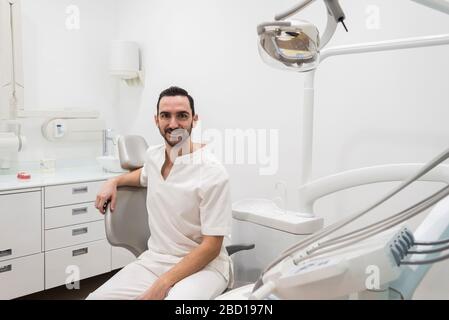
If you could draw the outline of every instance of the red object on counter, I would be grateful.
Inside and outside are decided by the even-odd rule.
[[[18,179],[23,180],[29,180],[31,178],[31,174],[30,174],[26,172],[18,172],[17,177]]]

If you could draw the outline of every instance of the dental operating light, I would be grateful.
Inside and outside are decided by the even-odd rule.
[[[307,0],[283,13],[276,15],[274,22],[267,22],[260,24],[257,28],[259,39],[258,46],[260,55],[266,63],[275,67],[296,71],[303,72],[309,71],[315,69],[319,63],[319,52],[329,41],[335,32],[338,23],[341,22],[346,30],[344,23],[345,16],[339,4],[338,0],[324,0],[327,8],[327,27],[321,39],[317,27],[308,21],[300,20],[284,20],[303,9],[315,0]]]
[[[284,69],[302,72],[306,72],[304,78],[304,101],[301,112],[300,169],[300,212],[313,212],[313,205],[316,200],[329,194],[352,187],[379,182],[405,180],[381,199],[365,209],[342,219],[311,235],[283,251],[280,255],[265,268],[252,288],[249,299],[262,299],[275,291],[285,297],[297,297],[295,285],[291,285],[289,276],[303,264],[332,253],[336,250],[343,250],[378,236],[395,228],[437,203],[435,213],[427,218],[417,230],[421,237],[425,238],[429,230],[438,231],[437,241],[430,241],[429,245],[441,244],[439,237],[449,232],[449,224],[445,225],[447,211],[442,211],[443,203],[449,207],[449,181],[445,181],[448,185],[425,199],[397,213],[358,229],[353,227],[351,231],[335,236],[334,234],[372,211],[449,158],[449,149],[415,172],[408,170],[409,164],[401,164],[398,168],[409,174],[399,174],[400,178],[392,171],[385,173],[383,167],[381,177],[375,167],[362,168],[337,174],[311,181],[314,102],[314,84],[315,70],[319,63],[332,56],[376,52],[381,52],[415,48],[449,45],[449,34],[416,37],[403,39],[347,45],[323,49],[334,34],[339,22],[344,25],[345,16],[337,0],[324,0],[327,10],[327,24],[322,37],[315,25],[306,21],[286,19],[310,5],[314,0],[304,0],[298,5],[276,16],[274,22],[266,22],[257,26],[259,51],[262,58],[267,64]],[[400,287],[409,297],[429,269],[424,267],[412,269],[401,268],[401,276],[391,284]],[[449,15],[449,0],[410,0],[416,3]],[[423,265],[449,259],[448,254],[435,259],[431,256],[421,261],[400,258],[398,264]],[[447,251],[449,246],[445,246],[430,249],[434,252]],[[432,254],[428,251],[415,250],[414,254]],[[293,289],[284,295],[289,288]],[[430,181],[441,182],[437,179]]]

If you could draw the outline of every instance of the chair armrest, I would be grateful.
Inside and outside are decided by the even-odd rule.
[[[237,245],[232,245],[226,246],[226,249],[229,255],[231,255],[240,251],[246,250],[250,250],[254,248],[255,248],[255,244],[235,244]]]

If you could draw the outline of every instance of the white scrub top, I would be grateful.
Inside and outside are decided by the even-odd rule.
[[[144,259],[149,259],[153,262],[170,263],[176,264],[200,244],[204,235],[219,236],[224,236],[229,239],[231,228],[232,214],[228,175],[224,167],[205,146],[191,153],[177,157],[169,174],[165,181],[161,174],[161,169],[165,161],[165,144],[148,148],[146,155],[146,161],[140,175],[140,184],[147,187],[147,206],[151,235],[148,241],[148,250],[142,254]],[[233,282],[232,262],[223,244],[219,255],[206,266],[213,268],[225,277],[230,288]]]

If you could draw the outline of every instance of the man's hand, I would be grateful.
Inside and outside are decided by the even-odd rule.
[[[154,282],[152,286],[139,296],[135,299],[140,300],[161,300],[165,299],[172,285],[171,283],[162,277],[160,277]]]
[[[114,211],[116,202],[117,190],[117,183],[115,179],[111,179],[106,181],[103,185],[101,189],[98,193],[96,198],[95,207],[103,214],[106,212],[105,207],[105,203],[110,200],[111,202],[110,209],[111,207],[111,212]]]

